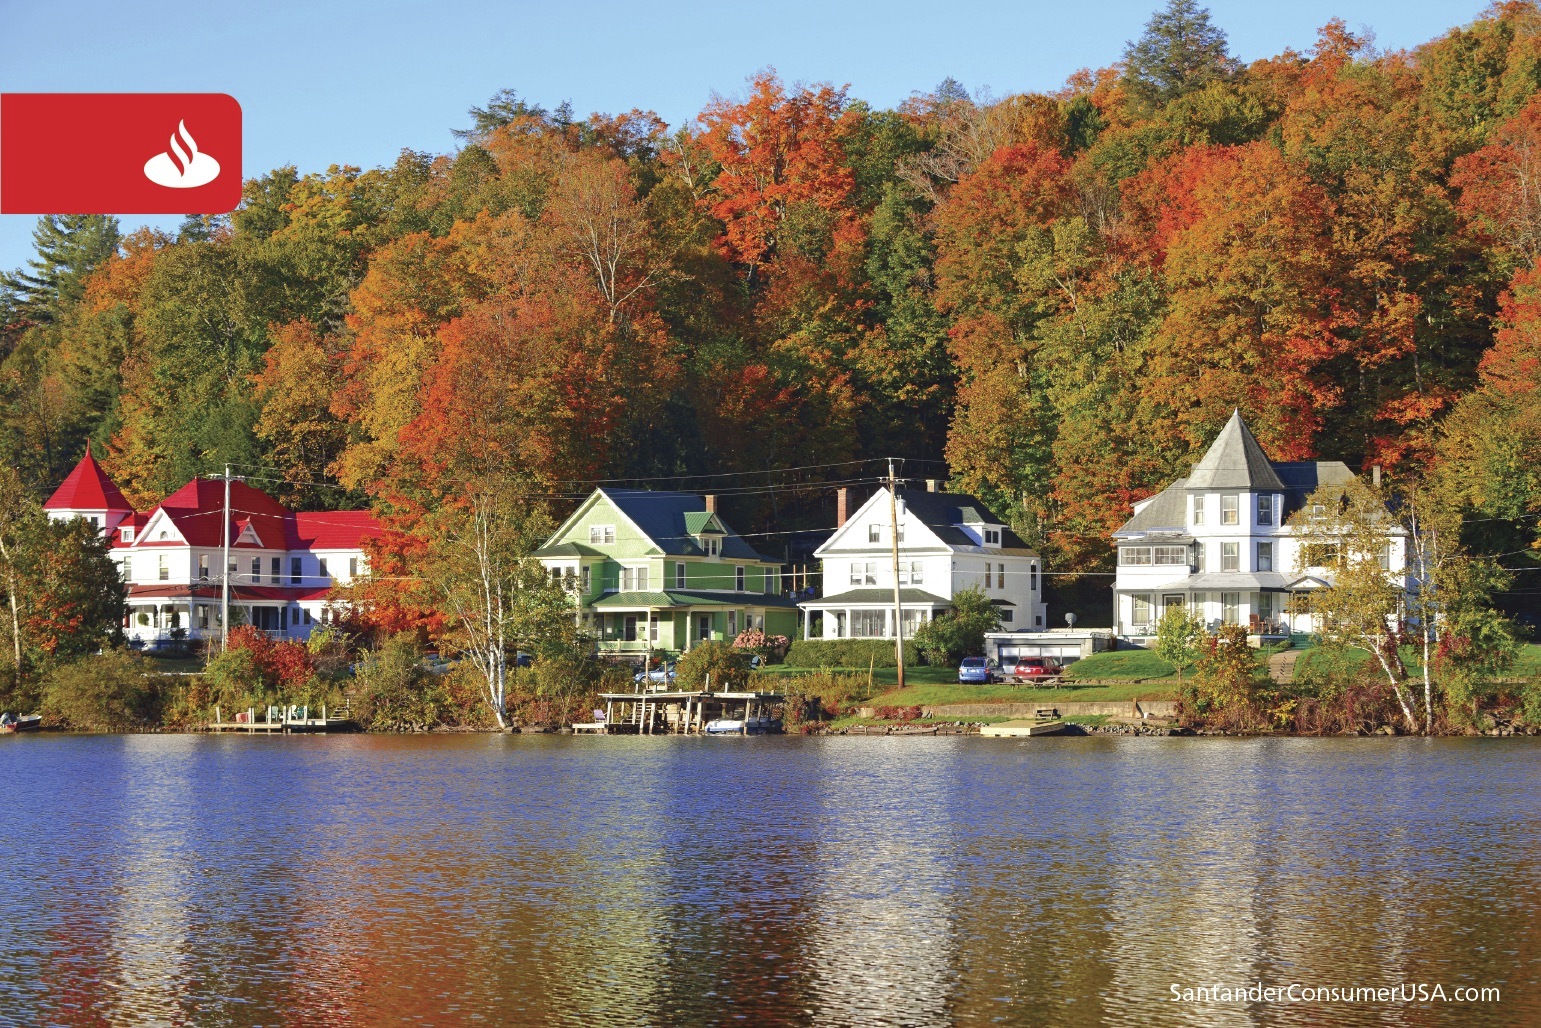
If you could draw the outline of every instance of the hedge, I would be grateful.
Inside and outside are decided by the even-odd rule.
[[[866,668],[870,663],[876,667],[891,667],[896,665],[894,644],[892,640],[867,639],[806,639],[793,642],[784,660],[785,666],[807,668]],[[909,639],[904,644],[904,658],[907,666],[917,666],[921,663],[918,651]]]

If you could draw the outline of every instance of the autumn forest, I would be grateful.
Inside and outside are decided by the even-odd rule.
[[[1110,534],[1138,500],[1184,472],[1237,406],[1275,460],[1322,457],[1424,483],[1467,518],[1473,546],[1518,568],[1535,564],[1541,478],[1541,8],[1514,0],[1412,51],[1383,52],[1334,21],[1307,51],[1239,64],[1222,31],[1192,0],[1172,0],[1137,39],[1049,94],[986,96],[951,78],[891,110],[876,109],[838,85],[786,83],[768,68],[704,106],[694,124],[670,126],[646,110],[587,116],[508,89],[472,111],[454,153],[403,152],[390,168],[276,169],[247,181],[242,207],[226,218],[189,220],[175,237],[144,231],[121,237],[109,217],[44,218],[35,260],[0,286],[0,457],[42,498],[90,446],[132,499],[144,503],[233,462],[279,498],[307,509],[371,504],[385,513],[433,510],[466,481],[499,474],[560,506],[601,479],[701,489],[724,472],[725,509],[740,532],[830,527],[830,482],[873,477],[894,456],[912,478],[943,478],[992,502],[1061,571],[1111,571]]]

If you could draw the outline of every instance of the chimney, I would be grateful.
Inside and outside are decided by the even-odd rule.
[[[717,513],[717,498],[715,494],[706,494],[704,497],[706,512],[714,514]]]
[[[849,516],[849,487],[840,487],[836,489],[837,503],[837,528],[843,527]]]
[[[1374,487],[1379,488],[1382,483],[1382,467],[1379,463],[1372,466],[1372,483]]]
[[[925,479],[926,491],[930,493],[934,493],[937,492],[937,479]]]

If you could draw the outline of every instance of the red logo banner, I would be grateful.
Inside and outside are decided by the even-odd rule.
[[[238,102],[226,94],[0,94],[0,214],[217,214],[233,210],[241,200],[241,110]]]

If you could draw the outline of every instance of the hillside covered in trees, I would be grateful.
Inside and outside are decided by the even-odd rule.
[[[983,97],[951,79],[892,110],[876,110],[837,86],[788,84],[762,71],[735,97],[713,97],[692,125],[669,126],[647,111],[579,118],[506,91],[477,109],[454,154],[403,153],[391,168],[278,169],[246,183],[243,206],[226,219],[190,219],[175,238],[143,231],[121,238],[111,218],[57,216],[39,224],[37,259],[0,286],[0,456],[42,497],[69,471],[88,441],[131,498],[144,503],[231,461],[295,505],[431,511],[466,481],[502,474],[557,504],[602,479],[702,485],[690,477],[900,456],[913,477],[945,477],[994,503],[1060,570],[1109,570],[1111,532],[1138,500],[1183,472],[1238,405],[1275,460],[1327,457],[1423,481],[1464,516],[1478,549],[1533,567],[1541,483],[1541,9],[1513,0],[1411,52],[1381,52],[1334,21],[1310,49],[1241,65],[1194,0],[1173,0],[1109,67],[1077,74],[1055,93]],[[726,497],[738,529],[829,527],[829,490],[806,488]]]

